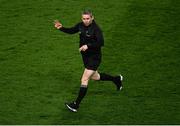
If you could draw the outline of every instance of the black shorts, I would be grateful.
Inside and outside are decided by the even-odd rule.
[[[84,67],[90,70],[92,70],[96,71],[99,66],[101,62],[101,56],[102,58],[101,53],[97,54],[92,54],[80,53],[82,54],[83,64],[84,62]]]

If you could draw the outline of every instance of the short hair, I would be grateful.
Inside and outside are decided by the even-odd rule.
[[[84,11],[83,9],[82,15],[86,15],[86,14],[91,16],[92,18],[93,15],[91,10],[89,9],[85,9]]]

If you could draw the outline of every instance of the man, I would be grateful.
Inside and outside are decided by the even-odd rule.
[[[115,85],[118,91],[122,89],[122,80],[124,78],[120,75],[121,76],[113,76],[103,73],[99,73],[97,70],[101,62],[101,56],[102,56],[101,52],[101,48],[104,44],[104,40],[102,32],[98,25],[96,23],[93,16],[91,11],[87,10],[84,10],[82,14],[82,22],[79,23],[74,26],[75,27],[67,28],[63,27],[63,26],[57,19],[54,23],[55,28],[63,32],[71,34],[77,33],[79,32],[80,41],[79,46],[79,50],[81,54],[85,69],[81,79],[81,84],[78,96],[76,100],[71,103],[65,103],[65,104],[69,110],[76,113],[82,100],[86,94],[88,87],[88,82],[90,79],[95,80],[108,81],[112,81]]]

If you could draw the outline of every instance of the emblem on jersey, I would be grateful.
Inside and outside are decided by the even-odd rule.
[[[86,32],[86,36],[89,37],[91,36],[87,30]]]

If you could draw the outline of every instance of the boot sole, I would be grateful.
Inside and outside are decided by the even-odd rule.
[[[77,110],[71,107],[66,103],[65,102],[66,107],[71,111],[73,112],[77,112]]]

